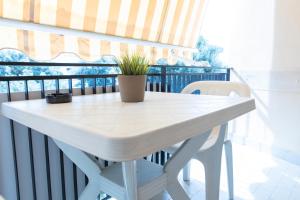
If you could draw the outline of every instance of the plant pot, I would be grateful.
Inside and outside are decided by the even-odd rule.
[[[119,88],[121,97],[121,100],[124,102],[140,102],[144,101],[145,90],[146,82],[146,75],[118,75]]]

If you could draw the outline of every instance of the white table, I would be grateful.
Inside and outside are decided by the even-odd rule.
[[[86,173],[89,179],[89,184],[81,195],[81,199],[87,199],[94,198],[101,190],[120,199],[148,199],[165,189],[169,192],[173,199],[189,199],[176,179],[179,172],[206,140],[211,129],[216,126],[224,124],[236,117],[255,109],[255,103],[253,99],[236,97],[227,97],[181,94],[146,92],[145,101],[140,103],[121,103],[119,93],[81,96],[73,97],[73,103],[49,105],[43,100],[35,100],[3,103],[2,108],[3,115],[51,137],[71,160]],[[163,167],[157,165],[144,160],[139,160],[143,157],[185,140],[182,146]],[[102,170],[85,152],[97,156],[102,159],[121,162]]]

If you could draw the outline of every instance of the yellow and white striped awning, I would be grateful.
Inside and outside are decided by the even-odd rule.
[[[43,60],[52,58],[56,56],[61,52],[73,52],[78,54],[81,58],[92,60],[98,58],[102,55],[113,55],[118,56],[125,52],[130,52],[137,51],[149,57],[154,62],[159,58],[167,58],[175,54],[179,56],[190,57],[191,53],[186,48],[194,48],[196,44],[201,28],[205,0],[0,0],[0,17],[6,19],[18,20],[24,22],[68,29],[114,36],[169,45],[176,47],[172,50],[172,48],[140,45],[139,43],[131,44],[125,42],[111,41],[100,39],[92,38],[58,34],[34,30],[25,30],[20,27],[0,27],[0,48],[16,48],[21,50],[33,58]],[[186,49],[179,49],[183,46]]]

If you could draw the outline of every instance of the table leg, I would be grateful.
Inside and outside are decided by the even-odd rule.
[[[136,165],[136,161],[134,160],[132,161],[126,161],[122,162],[122,166],[123,178],[126,190],[127,196],[127,200],[136,200],[138,199],[137,194],[137,178]]]
[[[101,170],[86,153],[82,152],[82,151],[60,141],[53,139],[53,140],[57,145],[64,153],[67,156],[82,170],[84,174],[86,174],[89,180],[88,184],[84,190],[82,192],[79,197],[79,200],[94,199],[96,199],[99,194],[101,191],[98,184],[101,172]]]
[[[97,199],[97,198],[101,191],[100,192],[98,184],[97,182],[93,183],[94,182],[89,182],[85,188],[80,195],[78,200],[79,200],[96,199]]]
[[[183,167],[187,165],[187,164],[193,156],[204,143],[205,143],[211,132],[211,130],[204,133],[189,139],[184,142],[180,147],[167,162],[164,167],[164,171],[166,172],[168,178],[167,179],[167,190],[168,192],[174,200],[188,200],[189,198],[182,187],[178,181],[178,175],[180,171]]]

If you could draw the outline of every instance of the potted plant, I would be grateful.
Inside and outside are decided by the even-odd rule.
[[[136,54],[129,55],[127,54],[123,56],[119,59],[117,59],[117,62],[121,71],[121,75],[118,75],[119,88],[122,102],[140,102],[144,101],[145,88],[146,84],[146,75],[148,71],[149,67],[149,62],[145,57],[135,53]]]

